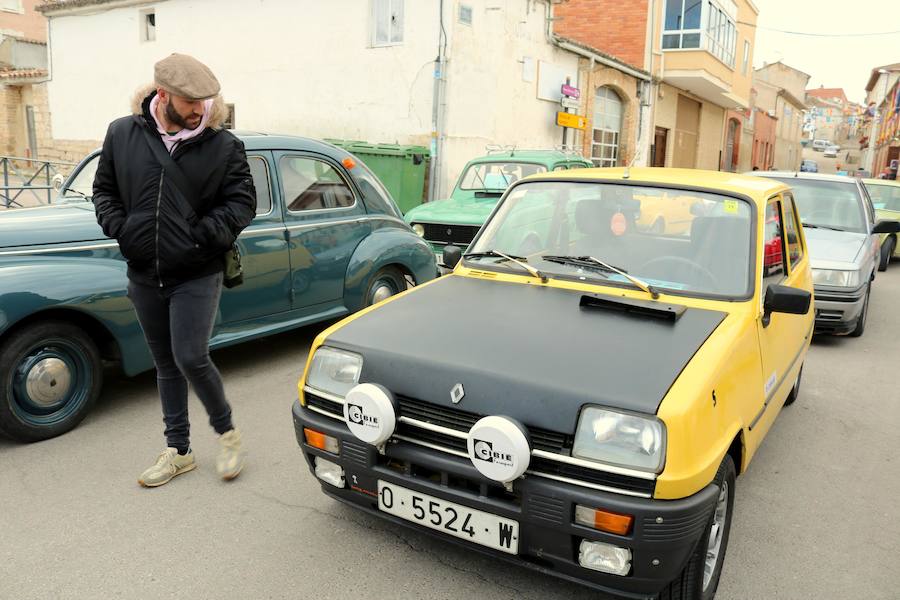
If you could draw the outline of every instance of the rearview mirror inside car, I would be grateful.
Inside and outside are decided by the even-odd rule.
[[[892,220],[880,220],[875,225],[873,229],[873,233],[878,234],[887,234],[900,232],[900,221]]]
[[[811,305],[812,294],[808,291],[781,285],[770,285],[766,290],[764,302],[764,308],[763,325],[768,326],[772,313],[803,314],[807,314]]]
[[[454,245],[449,245],[444,247],[443,252],[443,262],[446,267],[450,269],[454,269],[461,259],[462,254],[462,250],[458,247]]]

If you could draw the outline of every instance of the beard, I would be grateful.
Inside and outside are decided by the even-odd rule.
[[[188,118],[195,116],[193,112],[187,118],[178,113],[171,101],[165,104],[165,114],[168,121],[173,124],[185,129],[194,130],[199,126],[202,119],[196,120],[196,123],[192,125],[188,122]]]

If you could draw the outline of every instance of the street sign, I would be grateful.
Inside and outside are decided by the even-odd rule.
[[[586,121],[585,117],[575,114],[563,112],[557,112],[557,125],[563,127],[584,130],[586,126]]]
[[[560,102],[561,106],[566,109],[571,109],[576,110],[580,108],[580,102],[577,98],[563,97]]]
[[[577,99],[580,98],[580,91],[579,89],[567,84],[563,84],[561,88],[561,92],[563,96],[565,96]]]

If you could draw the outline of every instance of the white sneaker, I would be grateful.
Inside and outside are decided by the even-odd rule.
[[[179,455],[177,449],[169,447],[163,452],[159,456],[155,464],[144,471],[138,480],[139,484],[145,487],[155,487],[163,485],[167,483],[176,476],[190,471],[196,468],[193,452],[189,450],[187,454],[183,455]]]
[[[239,430],[233,429],[219,436],[221,448],[217,461],[217,473],[225,480],[231,480],[237,477],[240,473],[244,465],[244,454],[242,450],[241,436]]]

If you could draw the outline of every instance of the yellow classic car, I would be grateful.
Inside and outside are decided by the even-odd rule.
[[[813,332],[812,283],[805,239],[789,186],[773,180],[692,169],[586,169],[528,177],[510,187],[466,253],[449,245],[443,254],[453,273],[381,302],[330,327],[314,340],[292,411],[296,437],[310,470],[326,494],[396,524],[412,527],[480,552],[626,598],[709,599],[715,595],[729,538],[737,476],[745,471],[782,407],[797,399],[803,364]],[[650,198],[689,199],[688,224],[678,234],[637,227],[643,205]],[[389,557],[382,557],[386,568],[403,569]]]
[[[891,220],[900,220],[900,181],[876,179],[863,179],[864,185],[870,196],[878,219]],[[896,233],[881,235],[881,247],[878,271],[886,271],[893,258],[900,258],[900,248]]]

